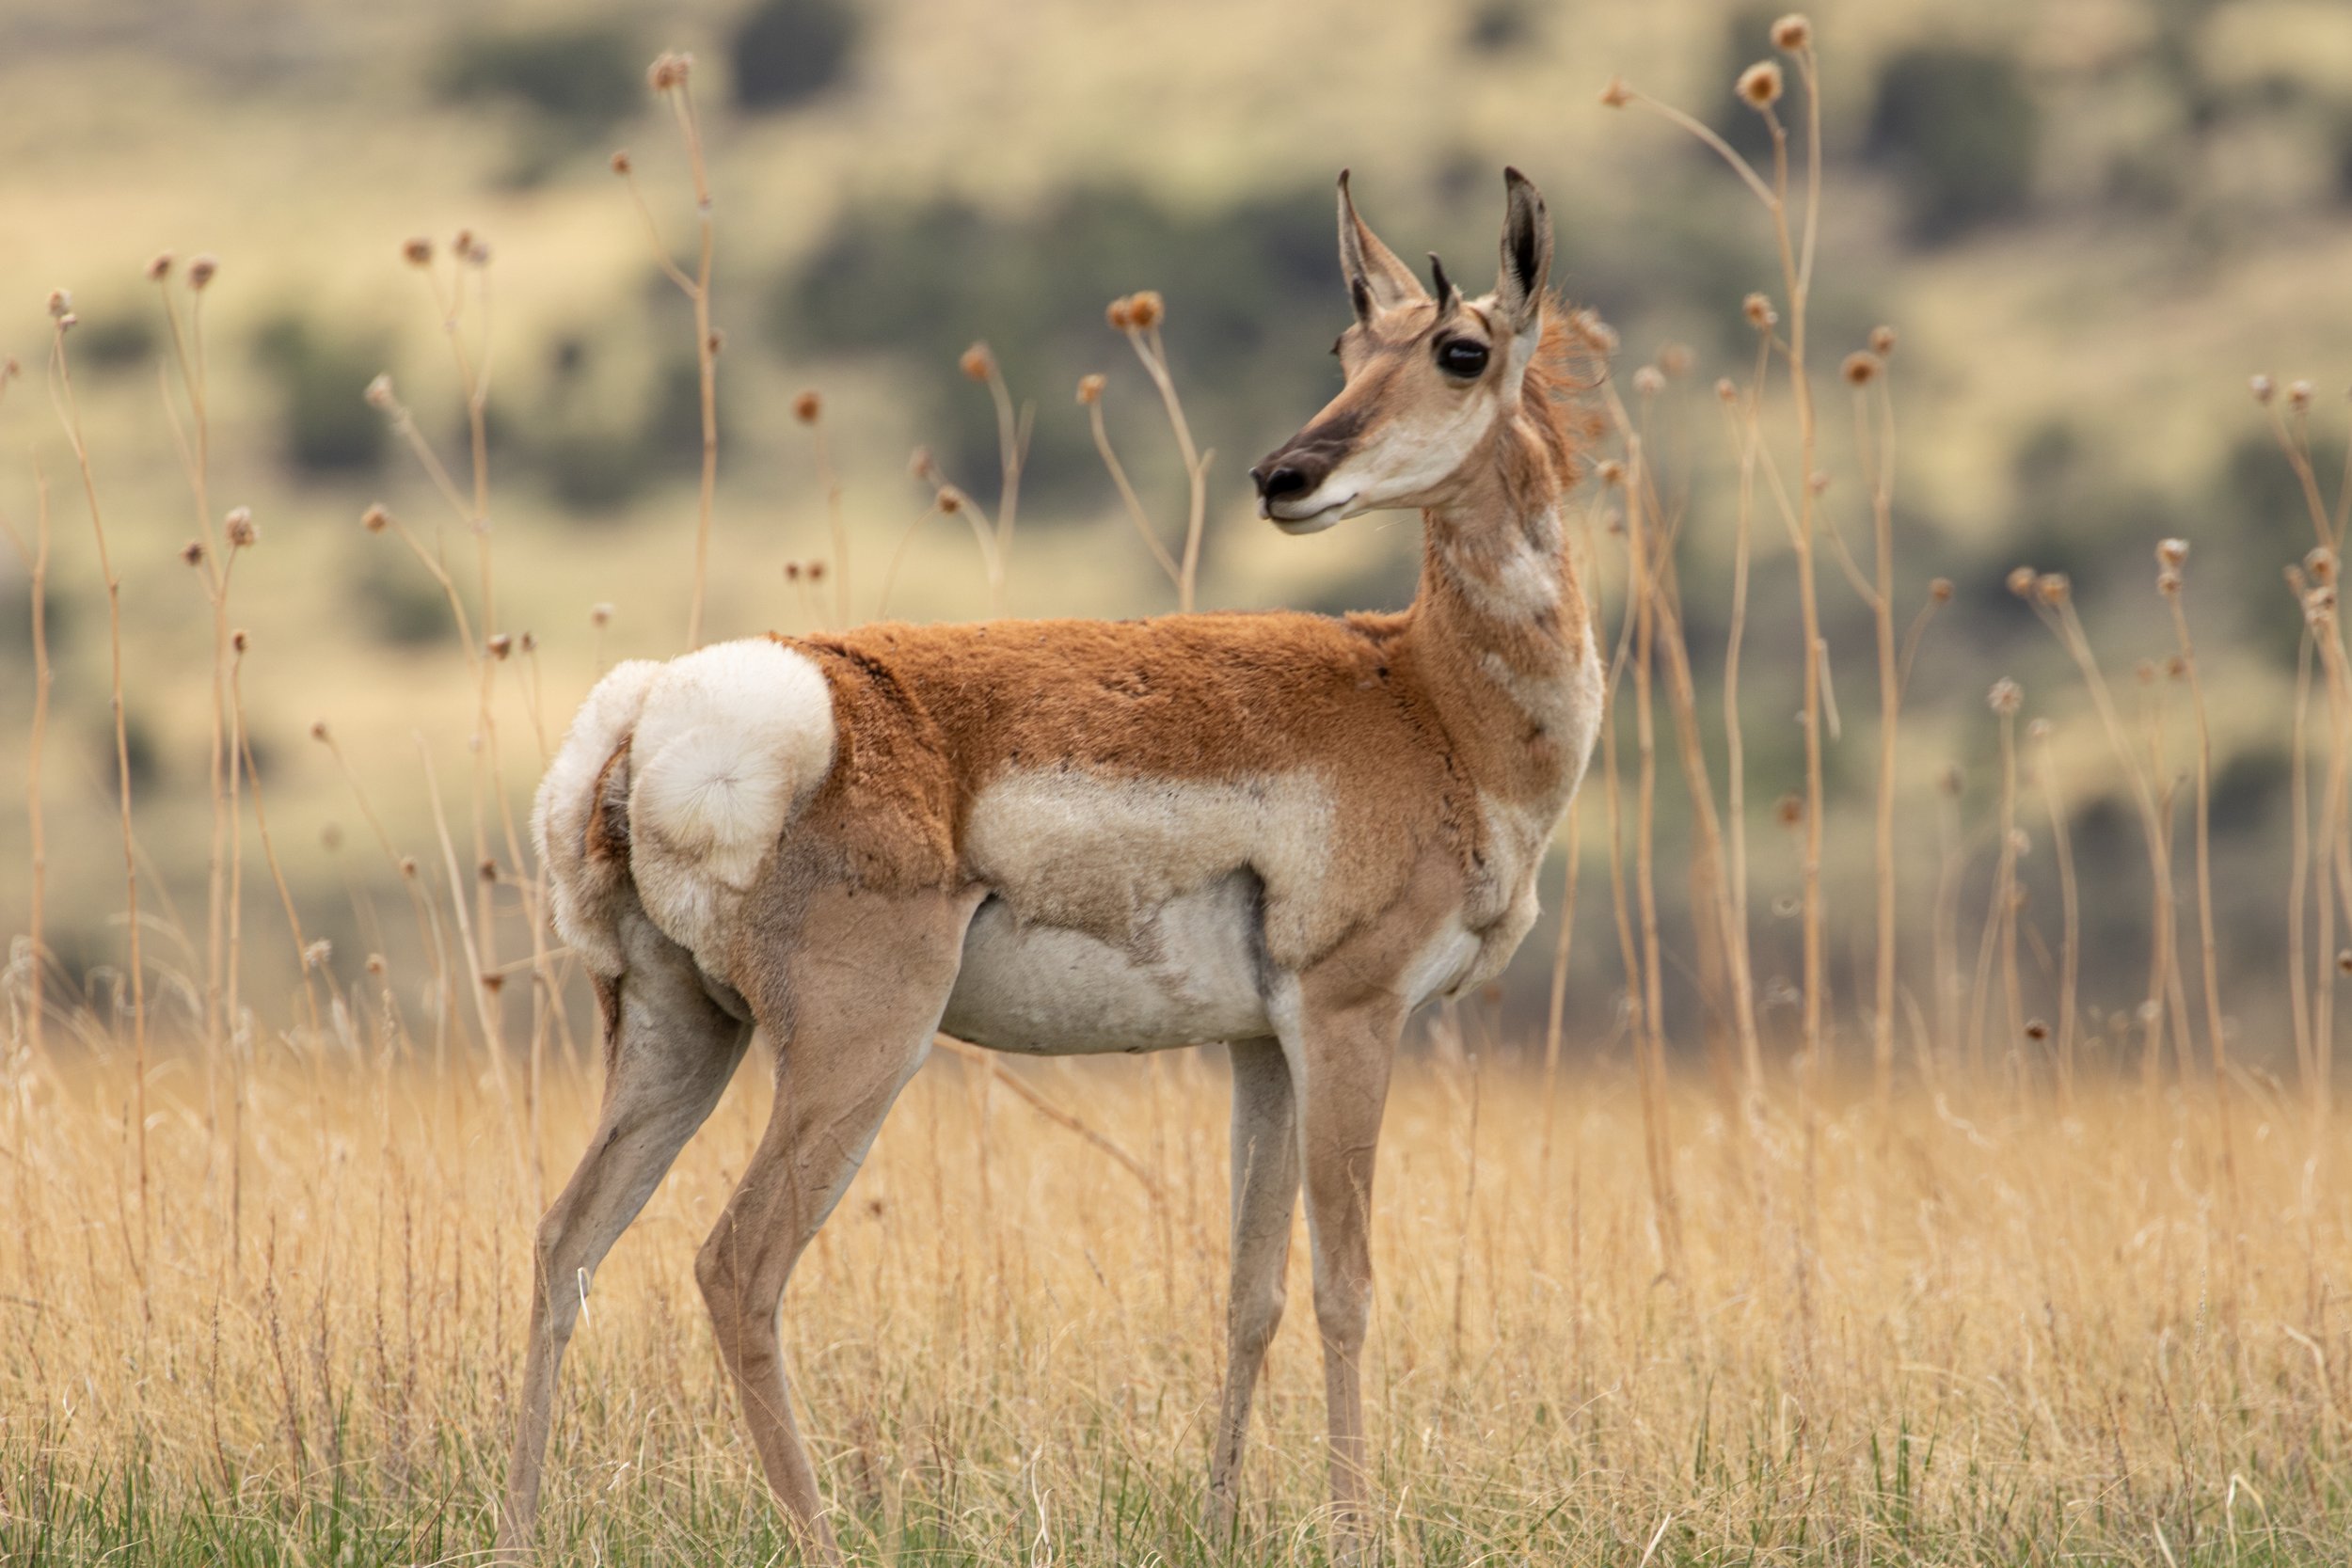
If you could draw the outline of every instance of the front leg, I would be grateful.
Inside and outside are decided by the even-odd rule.
[[[1361,1404],[1360,1360],[1371,1302],[1370,1215],[1375,1160],[1393,1057],[1406,1011],[1400,998],[1377,994],[1336,1006],[1316,1006],[1311,995],[1282,1039],[1298,1096],[1307,1214],[1311,1245],[1315,1307],[1323,1345],[1328,1414],[1330,1482],[1338,1560],[1359,1561],[1370,1538],[1369,1471]]]

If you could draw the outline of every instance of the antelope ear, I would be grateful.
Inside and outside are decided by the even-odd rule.
[[[1367,322],[1375,312],[1429,298],[1417,278],[1359,218],[1351,198],[1349,171],[1342,170],[1338,182],[1338,222],[1340,257],[1343,279],[1359,322]]]
[[[1543,198],[1534,185],[1516,167],[1505,167],[1507,203],[1500,247],[1501,264],[1495,302],[1516,336],[1533,332],[1540,322],[1544,295],[1548,283],[1553,246],[1552,230]]]

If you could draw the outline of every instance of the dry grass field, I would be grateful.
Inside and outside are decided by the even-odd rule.
[[[1565,89],[1523,7],[1389,29],[1353,62],[1393,87],[1438,49],[1490,51],[1485,140],[1641,147],[1665,204],[1554,202],[1606,277],[1645,246],[1715,285],[1699,230],[1736,234],[1739,271],[1696,321],[1647,305],[1642,347],[1594,315],[1597,436],[1572,508],[1579,565],[1598,605],[1611,713],[1508,988],[1433,1007],[1407,1036],[1379,1157],[1368,1364],[1377,1559],[1386,1564],[2337,1564],[2352,1555],[2352,1121],[2334,1083],[2339,989],[2352,975],[2352,657],[2336,609],[2338,555],[2352,523],[2341,399],[2245,372],[2335,345],[2331,268],[2352,229],[2298,204],[2338,176],[2264,114],[2310,107],[2278,82],[2352,71],[2318,8],[2089,6],[1985,13],[2026,36],[2025,80],[2096,87],[2097,132],[2062,120],[2036,199],[2152,201],[2128,146],[2149,107],[2117,84],[2193,41],[2212,114],[2174,226],[1994,217],[1914,254],[1893,238],[1902,180],[1878,167],[1862,218],[1839,204],[1862,117],[1834,86],[1845,39],[1686,5],[1648,33],[1597,12],[1593,70]],[[979,410],[970,451],[897,453],[930,436],[897,374],[835,343],[804,392],[756,355],[744,258],[819,241],[819,198],[944,169],[1009,211],[1044,203],[1048,155],[1078,144],[1118,161],[1137,103],[1172,114],[1199,32],[1165,8],[1108,23],[1077,76],[1017,43],[990,7],[891,8],[856,86],[785,121],[728,116],[707,62],[659,61],[612,174],[437,101],[405,151],[350,121],[390,112],[392,69],[422,47],[404,24],[283,7],[298,63],[381,56],[291,150],[271,138],[282,103],[196,119],[193,163],[249,215],[260,255],[160,255],[136,294],[60,292],[0,404],[31,452],[1,501],[8,760],[32,783],[0,845],[0,1564],[454,1564],[487,1560],[515,1414],[532,1231],[595,1122],[596,1016],[529,843],[532,784],[594,673],[762,626],[836,626],[876,613],[1094,612],[1317,599],[1394,569],[1392,518],[1279,544],[1241,513],[1239,452],[1194,441],[1254,389],[1197,373],[1183,277],[1143,309],[1122,297],[1091,354],[1119,373],[1041,394],[991,350],[933,367]],[[1330,1560],[1308,1247],[1295,1247],[1235,1541],[1207,1538],[1203,1478],[1224,1351],[1228,1086],[1221,1047],[1105,1063],[992,1058],[946,1039],[794,1276],[785,1353],[845,1552],[888,1564],[1317,1564]],[[761,1043],[596,1281],[566,1366],[540,1533],[545,1560],[594,1563],[797,1560],[760,1480],[692,1276],[692,1261],[768,1116],[774,1043]],[[1278,134],[1319,158],[1350,143],[1330,99],[1293,100],[1280,71],[1307,24],[1232,5],[1224,101],[1239,105],[1159,173],[1195,197],[1229,192]],[[301,232],[296,150],[345,172],[352,229],[498,164],[516,239],[385,240],[363,261]],[[205,192],[81,134],[72,155],[110,195],[61,191],[0,278],[129,240],[122,213],[176,231]],[[604,428],[548,414],[566,365],[625,388],[668,376],[660,477],[584,524],[565,499]],[[132,43],[120,7],[43,23],[172,114],[247,67],[201,28],[164,63]],[[276,370],[326,362],[288,398],[360,411],[377,467],[298,474],[269,452],[256,389]],[[1032,436],[1106,466],[1100,507],[1031,465]],[[2122,499],[2079,483],[2080,451],[2128,433]],[[1701,68],[1726,22],[1759,63],[1737,95]],[[1873,60],[1901,42],[1896,8],[1840,9]],[[2089,280],[2103,267],[2163,298],[2153,319]],[[39,87],[43,113],[87,134],[109,119]],[[389,271],[408,325],[368,338]],[[2230,250],[2252,220],[2307,243]],[[1422,121],[1364,133],[1401,162]],[[311,314],[273,330],[262,306],[300,293]]]
[[[2209,1105],[2102,1080],[2074,1117],[2042,1104],[1903,1102],[1890,1121],[1860,1102],[1740,1129],[1694,1092],[1673,1100],[1677,1243],[1664,1240],[1647,1184],[1639,1097],[1622,1072],[1569,1075],[1551,1106],[1524,1071],[1442,1051],[1401,1076],[1383,1146],[1370,1379],[1382,1542],[1396,1563],[2335,1562],[2352,1522],[2344,1378],[2352,1125],[2266,1101],[2240,1106],[2228,1169]],[[486,1551],[508,1435],[531,1222],[593,1119],[582,1077],[555,1079],[535,1148],[490,1083],[437,1081],[410,1063],[279,1054],[253,1071],[241,1156],[195,1069],[167,1074],[151,1103],[152,1167],[143,1213],[119,1062],[25,1074],[13,1085],[5,1178],[7,1354],[0,1362],[0,1544],[11,1563],[464,1563]],[[874,1563],[1320,1563],[1322,1400],[1301,1241],[1248,1462],[1245,1540],[1219,1552],[1197,1532],[1225,1284],[1222,1064],[1191,1056],[1027,1073],[1137,1169],[952,1061],[919,1076],[786,1299],[786,1346],[848,1551]],[[569,1369],[542,1543],[557,1562],[772,1561],[789,1556],[715,1355],[691,1264],[766,1110],[756,1060],[596,1280]]]

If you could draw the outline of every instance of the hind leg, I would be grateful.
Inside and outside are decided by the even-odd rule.
[[[1228,1308],[1228,1368],[1213,1448],[1205,1524],[1210,1542],[1222,1545],[1235,1524],[1239,1478],[1255,1387],[1284,1307],[1286,1268],[1299,1188],[1299,1142],[1290,1069],[1278,1040],[1261,1039],[1232,1042],[1232,1280]]]
[[[735,1193],[698,1258],[697,1272],[722,1354],[738,1385],[748,1427],[768,1480],[815,1557],[830,1563],[838,1557],[812,1465],[791,1413],[776,1318],[791,1269],[850,1182],[901,1087],[924,1060],[958,973],[963,934],[977,897],[945,894],[896,898],[867,893],[818,892],[768,980],[750,1000],[781,1048],[776,1099],[768,1128]]]
[[[561,1363],[592,1274],[618,1237],[634,1219],[682,1148],[713,1109],[742,1055],[751,1029],[711,1001],[689,955],[659,932],[631,900],[618,921],[627,969],[601,995],[607,1009],[607,1072],[599,1120],[579,1165],[543,1219],[536,1237],[533,1295],[517,1430],[498,1539],[501,1560],[527,1558]]]

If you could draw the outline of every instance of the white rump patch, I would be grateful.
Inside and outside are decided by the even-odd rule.
[[[656,926],[691,951],[706,972],[722,976],[730,919],[792,816],[825,780],[836,740],[830,689],[819,668],[804,655],[770,638],[716,643],[661,665],[644,694],[632,743],[629,808],[632,867],[640,898]]]
[[[542,863],[548,868],[552,918],[558,934],[593,972],[610,978],[624,968],[611,902],[619,893],[625,867],[590,867],[584,854],[586,830],[596,808],[596,784],[606,763],[635,726],[649,686],[661,666],[649,660],[629,660],[615,666],[597,682],[579,709],[536,793],[532,829]]]

